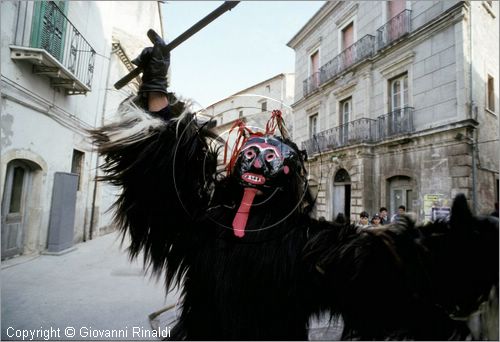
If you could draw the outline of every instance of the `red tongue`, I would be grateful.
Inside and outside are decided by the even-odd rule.
[[[243,197],[239,208],[232,223],[234,235],[238,237],[243,237],[245,233],[244,231],[248,220],[249,212],[255,196],[258,190],[253,188],[245,188]]]

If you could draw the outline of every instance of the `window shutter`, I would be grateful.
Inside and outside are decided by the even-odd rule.
[[[64,41],[66,26],[66,19],[63,13],[64,13],[66,6],[66,1],[40,1],[35,3],[35,7],[32,26],[31,43],[32,47],[44,49],[61,62],[63,58]]]

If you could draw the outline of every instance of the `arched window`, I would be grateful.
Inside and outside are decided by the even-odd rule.
[[[334,177],[334,182],[336,183],[340,183],[351,182],[350,177],[348,173],[345,169],[339,169],[336,173]]]

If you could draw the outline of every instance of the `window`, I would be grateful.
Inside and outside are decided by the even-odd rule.
[[[340,102],[340,108],[339,127],[340,125],[339,133],[340,145],[344,145],[348,142],[349,130],[350,113],[352,112],[352,97],[350,97]]]
[[[11,195],[9,207],[9,213],[21,213],[21,207],[23,190],[25,170],[21,167],[15,167],[13,171],[13,175]]]
[[[239,113],[239,118],[243,117],[243,110],[240,110]]]
[[[388,104],[389,112],[385,118],[386,122],[384,124],[385,133],[389,135],[397,134],[407,132],[411,125],[410,121],[409,110],[408,74],[404,73],[390,80],[388,84],[389,90],[388,94],[389,94]]]
[[[318,133],[318,114],[314,114],[309,117],[309,137],[311,138],[315,137],[313,136]]]
[[[342,29],[342,50],[343,50],[350,46],[354,43],[354,26],[353,21],[346,26]]]
[[[391,1],[387,1],[387,11],[388,21],[384,31],[385,33],[385,43],[387,44],[399,38],[406,33],[409,32],[409,20],[407,19],[407,15],[403,14],[406,8],[406,0],[393,0]]]
[[[390,86],[389,92],[390,96],[389,101],[389,110],[390,112],[398,110],[408,106],[409,99],[408,90],[408,77],[407,73],[399,76],[389,81],[389,88]]]
[[[488,74],[487,89],[487,109],[494,112],[495,110],[495,99],[494,82],[494,78],[489,75]]]
[[[354,42],[354,26],[353,22],[352,22],[342,29],[342,45],[341,50],[345,51],[344,52],[343,54],[344,62],[344,67],[347,67],[354,63],[354,59],[355,55],[353,49],[346,49],[349,48]]]
[[[62,61],[64,47],[66,26],[67,22],[64,16],[66,5],[66,1],[38,1],[40,2],[35,2],[32,27],[31,40],[31,46],[44,49],[54,57],[60,61]]]
[[[319,70],[320,66],[319,59],[319,50],[316,50],[310,57],[310,72],[311,80],[310,89],[314,89],[318,87],[319,85]]]
[[[267,110],[267,101],[263,101],[261,104],[261,110],[262,112],[266,112]]]
[[[388,12],[389,20],[395,17],[403,11],[405,10],[405,0],[393,0],[387,2],[388,6]]]
[[[271,89],[270,85],[266,85],[266,89],[267,93],[270,93]]]
[[[350,118],[352,99],[351,97],[348,98],[340,102],[340,111],[339,124],[342,125],[346,124],[349,122]]]
[[[83,166],[84,157],[84,153],[80,151],[76,150],[73,150],[72,164],[71,169],[71,173],[78,174],[79,178],[78,185],[78,190],[82,189],[81,188],[81,181],[82,177],[81,177]]]

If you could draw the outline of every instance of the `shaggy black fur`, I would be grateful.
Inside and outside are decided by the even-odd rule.
[[[417,227],[407,218],[397,224],[378,229],[359,231],[345,223],[318,222],[308,216],[314,202],[307,188],[304,170],[300,167],[291,170],[291,179],[269,196],[258,197],[251,210],[245,237],[235,237],[230,227],[244,191],[237,180],[216,174],[217,153],[210,147],[213,134],[188,114],[169,121],[153,120],[144,113],[92,132],[93,138],[105,160],[103,167],[106,174],[102,179],[124,188],[116,203],[116,220],[121,230],[131,238],[130,253],[133,258],[143,251],[146,265],[158,274],[165,272],[167,290],[176,285],[183,286],[183,306],[179,322],[172,332],[173,340],[306,340],[309,317],[327,309],[335,316],[342,316],[345,323],[344,339],[463,339],[469,335],[467,324],[455,317],[469,315],[486,299],[491,287],[498,286],[498,220],[472,217],[463,196],[456,198],[451,221]],[[292,142],[284,141],[298,150]]]

